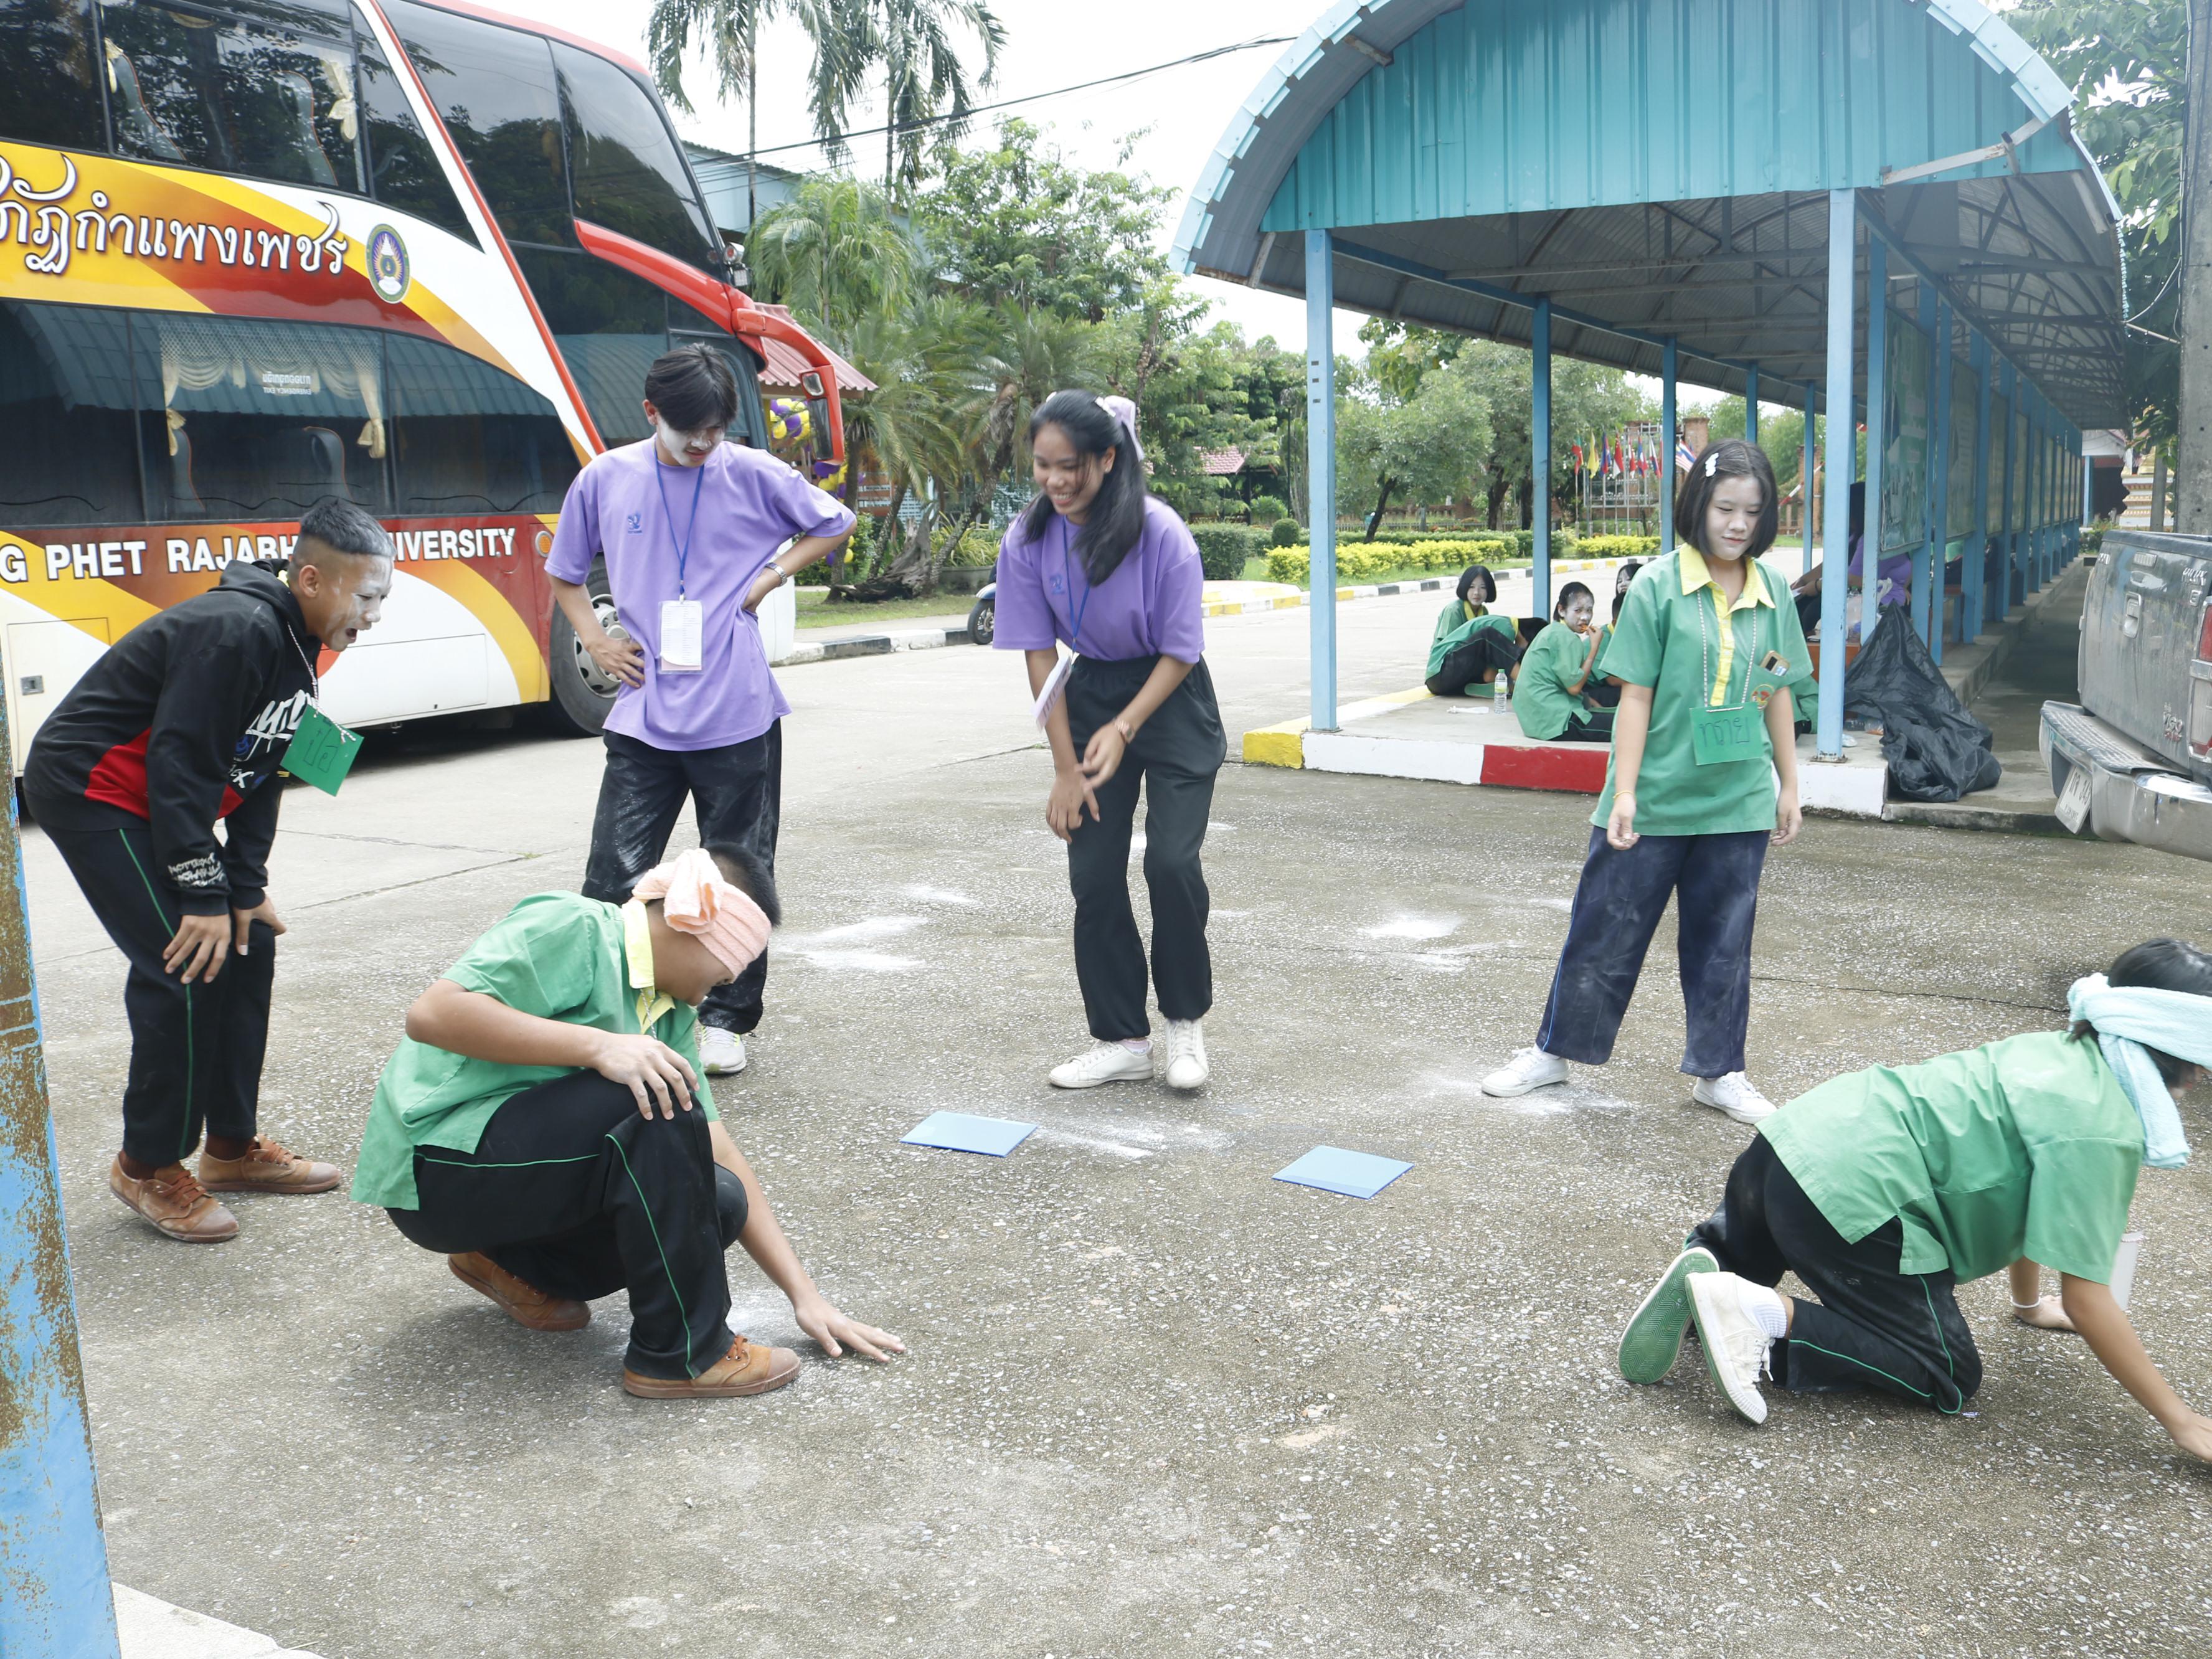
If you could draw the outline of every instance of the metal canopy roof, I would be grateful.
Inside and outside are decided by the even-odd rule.
[[[1303,229],[1334,234],[1337,304],[1352,309],[1526,343],[1534,299],[1553,301],[1553,348],[1570,355],[1656,375],[1664,337],[1679,340],[1681,380],[1739,392],[1753,362],[1769,386],[1824,378],[1828,190],[1857,188],[1863,217],[1898,251],[1890,275],[1936,282],[1958,310],[2080,428],[2122,421],[2122,293],[2116,206],[2067,121],[2070,94],[2048,66],[1975,0],[1340,0],[1272,69],[1233,120],[1195,190],[1176,245],[1183,268],[1294,295],[1304,292]]]

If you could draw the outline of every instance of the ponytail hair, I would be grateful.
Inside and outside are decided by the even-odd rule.
[[[1103,474],[1097,492],[1075,538],[1073,549],[1092,587],[1106,582],[1142,538],[1148,496],[1141,453],[1134,433],[1134,408],[1121,399],[1103,400],[1085,391],[1065,390],[1054,393],[1037,408],[1028,427],[1031,444],[1047,424],[1060,428],[1079,454],[1097,458],[1113,453],[1116,464]],[[1048,495],[1040,491],[1021,518],[1024,538],[1039,544],[1058,514]]]

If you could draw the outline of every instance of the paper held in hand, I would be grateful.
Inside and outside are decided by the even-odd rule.
[[[1063,695],[1067,679],[1078,658],[1073,654],[1059,658],[1034,703],[1033,715],[1036,726],[1041,730],[1046,726],[1051,714]]]
[[[335,797],[362,746],[362,738],[331,720],[315,704],[309,703],[289,745],[283,763],[284,770]]]

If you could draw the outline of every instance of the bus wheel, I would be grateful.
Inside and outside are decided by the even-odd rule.
[[[556,605],[550,628],[549,671],[552,680],[553,706],[562,726],[577,736],[596,736],[601,732],[616,699],[619,683],[602,671],[586,651],[565,614]],[[604,559],[595,562],[586,586],[601,627],[611,632],[621,626],[610,592]]]

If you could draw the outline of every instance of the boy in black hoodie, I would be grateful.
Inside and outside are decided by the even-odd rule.
[[[32,742],[23,781],[25,798],[130,968],[125,1000],[134,1045],[124,1100],[124,1146],[110,1172],[111,1190],[168,1237],[217,1243],[236,1236],[238,1222],[210,1192],[317,1193],[337,1185],[335,1167],[299,1158],[257,1132],[258,1096],[273,980],[274,937],[285,931],[264,890],[281,793],[275,775],[316,690],[318,653],[343,651],[376,621],[392,580],[392,545],[382,526],[359,506],[325,497],[305,514],[284,577],[248,561],[229,563],[215,589],[165,610],[131,630],[76,683]],[[183,1164],[207,1131],[197,1181]]]

